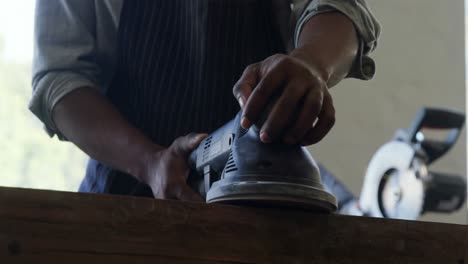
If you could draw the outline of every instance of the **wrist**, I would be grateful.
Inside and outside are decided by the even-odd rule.
[[[311,49],[306,46],[302,46],[301,48],[298,48],[292,51],[289,55],[303,63],[306,68],[316,76],[323,80],[327,84],[331,78],[333,74],[333,67],[327,64],[324,59],[321,58],[321,56],[315,54],[312,49]]]
[[[150,184],[151,178],[152,180],[151,173],[152,169],[158,161],[160,159],[161,153],[163,149],[162,147],[156,145],[152,145],[144,148],[140,153],[140,154],[135,156],[130,167],[132,172],[128,172],[135,177],[140,181],[146,184]]]

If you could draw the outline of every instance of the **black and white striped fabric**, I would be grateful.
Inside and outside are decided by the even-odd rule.
[[[107,93],[108,97],[128,120],[156,143],[165,146],[170,145],[175,138],[193,132],[210,132],[232,119],[239,109],[238,104],[232,94],[232,88],[247,65],[260,61],[273,54],[286,52],[273,17],[271,0],[126,0],[123,6],[119,31],[119,51],[118,68],[114,80]],[[87,174],[81,186],[80,191],[102,192],[135,195],[151,195],[149,188],[143,186],[130,176],[113,170],[92,159],[88,165]]]

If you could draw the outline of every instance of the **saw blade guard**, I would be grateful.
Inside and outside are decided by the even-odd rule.
[[[422,212],[424,197],[424,187],[422,183],[411,169],[411,163],[414,157],[415,151],[407,143],[396,141],[392,141],[379,148],[369,163],[363,185],[359,202],[361,210],[367,215],[373,217],[379,217],[405,219],[417,219]]]
[[[443,109],[427,108],[422,108],[409,128],[398,130],[393,140],[380,147],[369,163],[366,173],[359,203],[360,210],[366,215],[374,217],[381,217],[413,220],[417,219],[426,212],[439,212],[448,213],[458,210],[466,200],[466,182],[461,176],[451,175],[444,173],[430,171],[428,167],[431,163],[440,158],[452,148],[456,141],[464,124],[464,114]],[[427,130],[448,131],[447,136],[442,139],[435,140],[426,137]]]

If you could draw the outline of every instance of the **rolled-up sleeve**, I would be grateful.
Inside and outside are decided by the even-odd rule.
[[[297,45],[303,25],[311,18],[316,15],[327,12],[336,11],[340,12],[349,18],[353,23],[359,36],[360,45],[359,46],[359,51],[353,66],[348,76],[365,80],[370,79],[374,76],[375,70],[375,64],[373,60],[367,56],[370,53],[376,48],[378,38],[380,34],[380,26],[377,20],[372,13],[364,0],[315,0],[305,1],[297,0],[296,12],[300,13],[299,18],[297,21],[294,36],[294,44]]]
[[[45,124],[46,130],[50,136],[58,134],[59,138],[63,138],[53,121],[52,112],[56,104],[67,94],[78,88],[86,86],[94,87],[104,92],[105,84],[109,76],[105,55],[98,51],[102,48],[96,37],[99,23],[96,23],[96,9],[102,7],[96,5],[95,0],[64,0],[58,1],[38,0],[36,6],[34,42],[34,53],[32,75],[33,94],[28,108]]]

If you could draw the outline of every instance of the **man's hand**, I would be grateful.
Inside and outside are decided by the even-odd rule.
[[[281,140],[288,144],[296,144],[309,145],[319,142],[331,129],[335,122],[335,111],[332,98],[330,94],[326,83],[329,76],[317,67],[313,67],[298,58],[287,55],[278,54],[270,57],[261,62],[248,66],[239,80],[233,88],[234,95],[243,109],[243,115],[241,123],[242,127],[248,128],[258,120],[267,106],[273,99],[277,98],[271,110],[260,131],[260,138],[265,143]]]
[[[202,198],[198,195],[187,185],[186,181],[189,171],[187,162],[189,155],[207,134],[192,134],[176,139],[168,149],[155,144],[125,119],[121,115],[105,97],[95,89],[90,87],[84,87],[76,90],[64,97],[54,109],[54,118],[61,132],[70,140],[76,144],[90,156],[116,169],[131,175],[150,186],[156,198],[165,198],[203,202]],[[86,102],[86,107],[83,107],[83,102]]]
[[[166,199],[174,199],[186,201],[203,202],[203,199],[193,190],[188,186],[186,181],[189,173],[188,158],[190,154],[206,136],[206,134],[189,134],[189,135],[182,137],[176,139],[169,148],[157,152],[154,159],[150,160],[144,180],[151,188],[155,197],[155,198]]]
[[[335,121],[335,111],[332,98],[328,91],[328,86],[333,86],[346,77],[352,65],[357,53],[359,45],[357,32],[352,22],[343,14],[339,12],[328,12],[314,16],[305,23],[301,31],[296,48],[288,55],[276,54],[259,63],[251,65],[245,70],[242,76],[233,89],[234,94],[243,109],[243,117],[241,124],[244,128],[248,128],[259,119],[269,104],[276,100],[260,131],[260,139],[266,143],[278,140],[291,144],[311,145],[318,142],[331,130]]]

